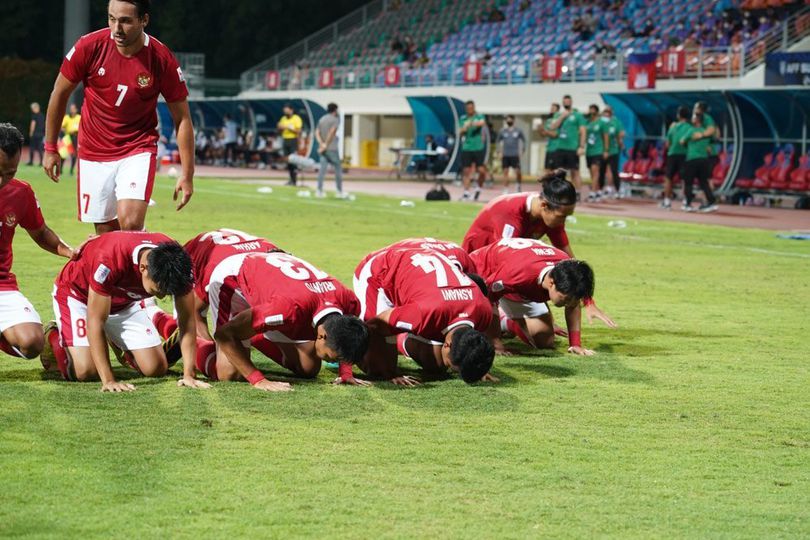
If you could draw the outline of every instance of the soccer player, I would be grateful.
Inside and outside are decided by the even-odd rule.
[[[517,185],[517,192],[521,192],[522,180],[522,173],[521,169],[520,158],[525,148],[526,140],[522,130],[515,126],[515,117],[509,114],[506,118],[506,126],[498,133],[498,142],[501,147],[502,163],[502,167],[504,175],[504,193],[509,193],[510,171],[514,169]]]
[[[609,144],[608,135],[605,124],[599,114],[599,107],[593,103],[589,108],[589,115],[586,127],[587,138],[586,143],[586,160],[590,173],[592,183],[588,198],[589,202],[598,202],[601,198],[601,180],[600,173],[602,166],[602,162],[608,158],[608,148]]]
[[[475,273],[475,266],[467,251],[456,243],[444,240],[440,240],[430,237],[425,237],[421,238],[411,238],[402,240],[380,249],[368,255],[364,258],[364,262],[379,254],[389,250],[402,249],[420,249],[437,251],[446,257],[463,272],[468,274]]]
[[[466,201],[470,200],[470,189],[473,174],[477,174],[476,184],[473,199],[477,201],[487,173],[486,158],[485,134],[486,124],[485,117],[477,112],[473,101],[466,101],[465,106],[465,114],[459,119],[458,132],[462,140],[461,164],[463,177],[462,176],[464,191],[461,200]]]
[[[666,137],[666,165],[664,181],[664,198],[660,206],[662,209],[671,210],[671,202],[673,198],[673,184],[676,174],[683,179],[683,166],[686,158],[687,146],[680,141],[685,138],[686,134],[691,128],[689,113],[689,109],[684,106],[680,106],[677,112],[677,120],[670,125]]]
[[[580,112],[572,107],[572,99],[569,94],[563,97],[563,110],[557,113],[551,124],[550,128],[558,133],[557,149],[555,154],[556,166],[568,170],[577,190],[581,190],[582,184],[579,170],[580,166],[580,156],[584,155],[586,144],[586,121]]]
[[[285,157],[298,153],[298,140],[303,127],[303,122],[300,116],[295,113],[291,103],[286,103],[283,108],[283,115],[277,124],[283,143],[282,149]],[[288,186],[295,186],[297,182],[297,165],[288,161],[287,166],[289,177]]]
[[[362,304],[361,316],[370,328],[369,353],[360,364],[361,369],[372,377],[387,379],[398,385],[411,386],[419,384],[418,379],[400,374],[397,364],[397,352],[412,359],[430,374],[441,374],[449,370],[458,372],[465,382],[472,383],[482,380],[497,381],[488,373],[494,358],[494,348],[484,334],[493,318],[493,309],[480,286],[440,252],[432,249],[383,249],[366,257],[355,270],[354,289]]]
[[[540,134],[548,138],[544,163],[545,174],[554,171],[557,167],[557,153],[559,139],[558,132],[551,127],[561,106],[557,103],[552,103],[549,117],[545,121],[540,128]]]
[[[189,256],[178,243],[163,234],[131,231],[115,231],[93,238],[84,245],[79,258],[66,264],[56,280],[53,296],[56,324],[49,324],[45,331],[46,347],[42,354],[43,364],[47,368],[55,363],[65,380],[82,381],[101,378],[102,391],[123,392],[134,390],[134,385],[116,381],[110,365],[108,340],[117,348],[129,353],[129,363],[144,376],[155,377],[166,375],[168,365],[159,336],[143,305],[143,300],[153,296],[160,298],[171,294],[178,315],[180,345],[184,362],[183,376],[177,385],[195,388],[209,388],[208,384],[196,379],[195,367],[196,345],[193,312],[193,275]]]
[[[565,179],[565,171],[560,169],[541,178],[541,193],[533,192],[501,196],[489,202],[479,214],[470,227],[462,244],[465,250],[469,253],[499,241],[503,238],[541,238],[546,234],[553,245],[573,259],[574,254],[565,231],[565,222],[567,217],[573,214],[576,203],[576,191],[573,185]],[[618,325],[597,306],[592,298],[584,298],[585,312],[590,323],[595,318],[601,320],[609,327],[614,328]]]
[[[0,349],[10,355],[30,359],[38,357],[44,346],[43,330],[40,318],[30,301],[19,290],[15,275],[11,271],[13,259],[12,243],[17,225],[22,226],[33,240],[44,250],[68,258],[76,256],[74,250],[66,244],[46,225],[34,193],[29,184],[14,178],[18,168],[24,141],[22,133],[10,123],[0,123],[0,215],[2,219],[0,226]]]
[[[192,122],[187,101],[188,90],[180,67],[169,48],[144,32],[149,22],[149,0],[110,0],[108,6],[108,28],[82,36],[64,58],[47,109],[44,166],[46,174],[57,183],[61,173],[61,163],[56,147],[56,140],[69,96],[80,82],[85,90],[79,145],[78,206],[79,221],[93,223],[98,234],[114,230],[143,230],[148,203],[153,188],[158,140],[156,107],[158,96],[163,94],[175,125],[182,167],[174,191],[174,200],[183,192],[177,210],[183,208],[193,194],[194,139]]]
[[[208,286],[208,293],[215,329],[214,337],[218,347],[217,359],[206,374],[213,379],[236,380],[241,376],[257,389],[268,391],[287,391],[291,389],[288,383],[267,380],[251,361],[248,344],[255,343],[254,338],[263,334],[273,347],[267,346],[261,351],[283,367],[302,377],[315,377],[320,370],[322,360],[341,362],[340,377],[334,382],[363,385],[369,384],[351,375],[351,364],[359,362],[365,354],[368,346],[368,329],[356,315],[360,313],[360,304],[354,294],[336,279],[306,262],[285,252],[243,254],[229,257],[216,266]]]
[[[609,194],[616,198],[620,196],[620,184],[621,180],[619,174],[619,153],[624,150],[624,128],[621,122],[614,115],[611,107],[607,106],[603,110],[603,120],[605,123],[604,129],[608,135],[607,156],[603,161],[600,170],[600,179],[603,185],[608,185]]]
[[[340,159],[338,130],[340,126],[340,120],[337,103],[328,103],[327,112],[318,122],[315,132],[315,136],[319,146],[318,151],[320,158],[320,167],[317,182],[316,196],[320,198],[326,197],[323,187],[326,171],[330,163],[333,167],[335,173],[336,197],[342,199],[347,198],[342,188],[342,164]]]
[[[581,313],[580,302],[593,296],[594,280],[592,269],[585,262],[572,259],[564,252],[537,240],[525,238],[505,238],[470,254],[488,287],[490,299],[498,304],[504,314],[500,322],[500,331],[513,333],[526,343],[538,348],[553,348],[555,336],[553,319],[547,305],[549,301],[557,307],[564,307],[569,341],[569,353],[590,356],[594,352],[581,346]],[[500,339],[495,339],[499,351],[503,349]]]
[[[70,168],[69,173],[72,177],[74,173],[77,158],[78,138],[81,120],[81,116],[75,103],[71,103],[68,109],[68,113],[63,118],[61,125],[61,132],[65,133],[66,140],[71,140],[70,149]]]

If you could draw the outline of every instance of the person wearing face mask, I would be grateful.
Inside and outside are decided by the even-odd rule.
[[[509,193],[510,175],[511,170],[515,171],[517,186],[517,192],[521,192],[522,178],[520,159],[526,144],[525,136],[522,130],[515,126],[515,117],[509,114],[506,118],[506,126],[499,132],[497,140],[501,150],[502,160],[502,167],[504,175],[504,194]]]
[[[586,122],[584,117],[577,109],[573,108],[571,96],[567,95],[563,99],[563,110],[558,113],[550,126],[552,130],[557,132],[558,141],[556,155],[556,166],[563,168],[570,172],[572,180],[577,189],[581,190],[580,157],[584,155],[586,146]]]
[[[608,142],[606,148],[607,151],[600,168],[600,182],[603,186],[607,184],[607,190],[614,198],[619,197],[620,184],[619,167],[619,155],[624,149],[624,139],[625,133],[623,125],[614,115],[611,107],[607,106],[603,109],[603,119],[604,124],[603,128],[608,137]]]
[[[600,172],[603,161],[608,158],[608,148],[609,144],[608,135],[605,125],[599,114],[599,107],[593,103],[589,108],[589,120],[586,127],[587,133],[586,161],[590,172],[592,184],[590,193],[588,195],[588,202],[596,202],[601,200],[601,181]]]

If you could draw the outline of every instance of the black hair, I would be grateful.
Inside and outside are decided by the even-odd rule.
[[[702,112],[707,112],[709,108],[707,102],[703,101],[698,101],[695,103],[695,107],[699,109]]]
[[[121,1],[135,5],[139,18],[141,19],[150,12],[151,6],[151,0],[121,0]]]
[[[567,94],[563,96],[563,100],[568,99],[573,99],[570,97],[572,96]]]
[[[327,113],[332,113],[336,112],[338,108],[337,104],[333,103],[329,103],[327,106]]]
[[[24,139],[22,133],[13,125],[9,123],[0,123],[0,149],[10,158],[16,156],[21,150],[24,143]]]
[[[160,243],[147,254],[147,263],[149,275],[162,293],[174,296],[180,296],[189,292],[194,284],[191,258],[179,243],[173,241]]]
[[[492,344],[483,333],[467,326],[455,330],[450,348],[450,359],[453,365],[458,367],[460,376],[464,382],[471,384],[480,381],[482,377],[488,373],[493,364],[495,352]]]
[[[515,118],[515,116],[511,114],[507,114],[509,115],[506,115],[506,119],[509,120],[514,120]]]
[[[591,109],[595,109],[597,113],[598,113],[600,109],[598,105],[594,104],[592,104],[589,106],[589,110]]]
[[[488,288],[486,284],[484,279],[480,275],[470,272],[465,273],[479,288],[484,295],[484,296],[488,296]]]
[[[688,107],[684,106],[680,106],[677,110],[677,117],[678,119],[687,120],[690,118],[690,111]]]
[[[589,298],[593,296],[595,285],[595,280],[593,271],[589,265],[584,261],[573,259],[569,259],[560,262],[554,266],[549,275],[554,280],[557,290],[567,296],[579,299]]]
[[[358,317],[333,313],[322,319],[319,324],[323,325],[326,332],[326,344],[337,352],[341,360],[355,364],[362,360],[368,348],[369,333],[365,324]]]
[[[555,208],[562,206],[572,205],[576,204],[577,196],[575,187],[571,182],[566,179],[566,173],[565,169],[557,169],[540,178],[541,186],[541,195],[550,207]]]

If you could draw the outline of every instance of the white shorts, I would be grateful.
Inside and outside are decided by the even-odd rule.
[[[549,309],[546,303],[526,301],[519,302],[504,297],[499,300],[499,307],[503,310],[507,317],[511,319],[536,318],[549,313]]]
[[[41,319],[31,303],[23,294],[18,291],[0,291],[0,333],[9,328],[22,323],[30,323],[41,324]]]
[[[154,183],[156,164],[155,153],[145,152],[114,161],[104,162],[95,162],[79,158],[78,179],[78,208],[80,222],[101,223],[111,221],[117,217],[117,201],[129,199],[149,201]]]
[[[360,320],[368,321],[381,313],[395,307],[393,303],[387,296],[383,289],[369,286],[369,281],[372,276],[371,267],[373,262],[376,257],[372,257],[360,270],[358,275],[353,276],[353,289],[361,305]]]
[[[161,340],[157,330],[146,310],[139,302],[134,302],[129,307],[119,312],[109,315],[104,326],[106,337],[122,350],[131,351],[160,346]],[[89,341],[87,337],[87,305],[82,301],[71,296],[67,289],[60,289],[55,287],[53,295],[53,305],[62,345],[68,347],[89,347]]]

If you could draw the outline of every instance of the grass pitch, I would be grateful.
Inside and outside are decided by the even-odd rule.
[[[127,395],[100,394],[97,383],[74,384],[44,377],[38,363],[0,356],[0,536],[176,538],[296,537],[345,538],[441,537],[445,538],[612,537],[810,537],[810,349],[807,345],[810,245],[776,239],[772,232],[633,220],[626,229],[607,228],[607,219],[579,215],[569,230],[575,252],[596,268],[596,300],[622,327],[584,326],[583,342],[599,352],[592,359],[566,355],[562,342],[556,351],[495,359],[500,384],[469,387],[456,378],[406,390],[382,383],[370,389],[329,385],[334,373],[325,369],[317,381],[295,381],[294,393],[266,394],[239,383],[219,383],[206,392],[176,388],[173,380],[132,379],[139,390]],[[259,195],[255,186],[200,178],[190,207],[177,214],[170,202],[172,182],[162,177],[156,187],[147,227],[184,241],[202,231],[226,226],[262,235],[349,283],[354,267],[367,252],[407,236],[428,236],[459,241],[480,206],[417,202],[415,208],[401,208],[397,200],[359,195],[356,201],[300,199],[290,187]],[[50,290],[62,261],[38,249],[22,230],[17,231],[14,268],[22,289],[46,320],[52,317]],[[18,176],[34,184],[49,225],[75,246],[91,229],[76,222],[74,179],[53,186],[37,169],[22,167]],[[261,367],[281,376],[284,370],[257,356]]]

